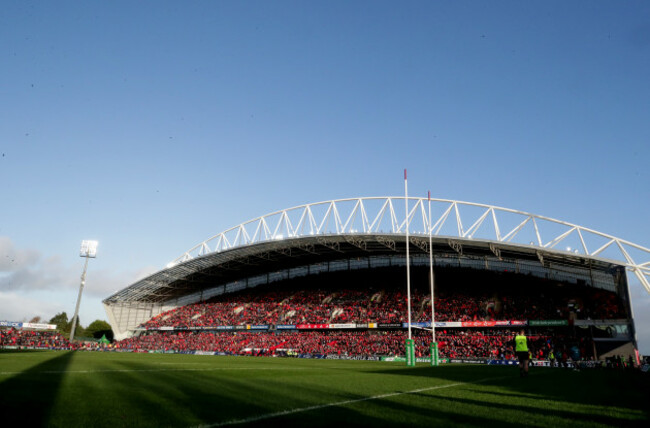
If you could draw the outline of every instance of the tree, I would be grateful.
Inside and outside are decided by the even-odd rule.
[[[55,315],[54,317],[50,319],[49,323],[56,325],[58,330],[63,333],[69,333],[71,328],[71,324],[68,319],[68,316],[66,312],[62,312]]]
[[[56,315],[48,322],[51,324],[55,324],[59,332],[65,335],[69,335],[72,328],[72,319],[68,320],[67,312],[62,312]],[[77,323],[75,329],[75,337],[84,337],[88,334],[84,328],[81,324],[79,316],[77,319]]]
[[[110,324],[105,321],[99,319],[92,322],[85,330],[87,336],[91,336],[95,338],[101,338],[104,334],[108,339],[112,341],[113,337],[113,332],[111,328]]]
[[[36,316],[32,318],[29,322],[30,323],[40,323],[42,319],[40,316]]]

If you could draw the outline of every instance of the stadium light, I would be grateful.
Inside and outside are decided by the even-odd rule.
[[[98,241],[88,240],[83,240],[81,246],[80,253],[80,257],[84,257],[86,259],[84,265],[83,272],[82,272],[80,285],[75,311],[73,318],[73,322],[70,334],[70,342],[73,341],[76,328],[79,309],[83,288],[85,283],[88,261],[91,258],[96,258],[97,251]]]

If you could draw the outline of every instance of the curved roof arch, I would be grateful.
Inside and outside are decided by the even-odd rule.
[[[576,254],[584,257],[618,261],[636,276],[650,294],[650,249],[623,239],[585,227],[559,220],[522,211],[484,204],[432,198],[379,197],[361,197],[311,203],[273,212],[245,222],[224,231],[196,245],[168,264],[168,269],[200,257],[263,243],[314,236],[343,236],[387,234],[404,235],[407,229],[412,236],[428,236],[492,242],[496,244],[521,245],[545,251]]]

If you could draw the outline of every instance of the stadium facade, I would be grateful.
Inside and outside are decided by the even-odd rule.
[[[615,333],[608,340],[636,345],[634,323],[627,272],[632,272],[632,278],[650,292],[650,249],[613,236],[573,224],[525,212],[482,204],[440,199],[391,197],[372,197],[335,200],[308,204],[279,211],[248,221],[214,236],[190,249],[159,271],[117,292],[102,301],[117,340],[129,337],[138,331],[138,326],[156,316],[172,309],[237,291],[299,278],[307,279],[324,273],[374,271],[387,267],[398,268],[406,266],[406,250],[408,241],[411,267],[429,267],[431,252],[434,269],[467,269],[528,275],[569,284],[577,284],[617,293],[629,316],[620,320],[580,320],[575,322],[609,329]]]

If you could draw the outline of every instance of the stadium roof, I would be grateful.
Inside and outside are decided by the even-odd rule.
[[[243,223],[218,234],[198,244],[171,262],[163,269],[127,287],[104,300],[105,304],[117,304],[121,302],[139,302],[160,303],[219,284],[272,271],[347,257],[402,253],[406,245],[406,232],[408,223],[409,242],[416,253],[428,252],[429,234],[435,254],[455,253],[467,255],[533,259],[565,264],[585,264],[602,269],[623,266],[633,273],[650,293],[650,249],[613,236],[573,224],[525,212],[482,204],[440,199],[392,197],[371,197],[327,201],[303,205],[271,213]]]

